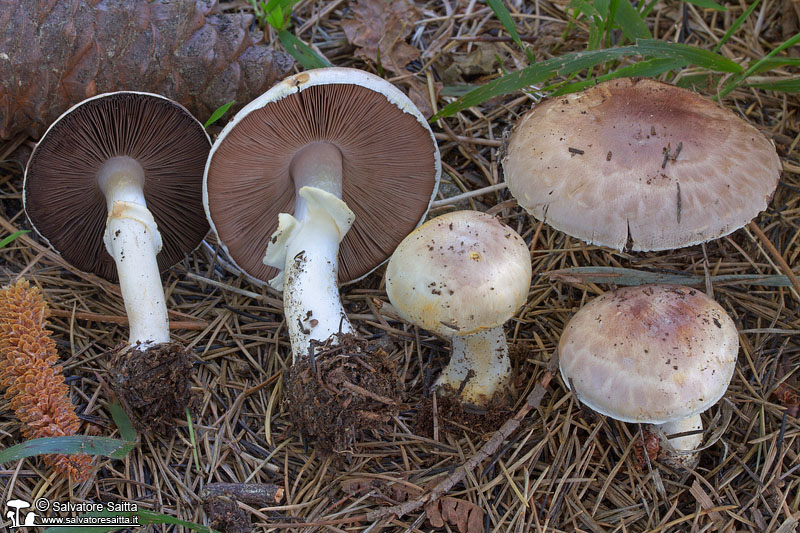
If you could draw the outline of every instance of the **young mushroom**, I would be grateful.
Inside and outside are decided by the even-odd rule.
[[[181,344],[170,342],[168,314],[160,272],[175,264],[198,245],[209,228],[201,207],[201,182],[203,168],[211,143],[202,125],[185,108],[163,97],[149,93],[121,92],[98,95],[74,106],[52,124],[35,148],[26,167],[23,199],[27,215],[36,231],[69,262],[79,269],[119,283],[130,327],[128,344],[115,355],[112,384],[139,427],[156,426],[184,410],[190,394],[186,375],[191,366]]]
[[[284,294],[284,309],[294,360],[338,342],[341,335],[354,332],[342,306],[337,283],[352,281],[367,275],[390,255],[399,241],[421,222],[437,189],[440,170],[439,150],[425,119],[408,98],[390,83],[363,71],[346,68],[322,68],[289,77],[243,108],[226,126],[212,147],[204,179],[204,202],[207,215],[223,247],[235,264],[257,282],[267,281]]]
[[[393,305],[404,318],[416,325],[452,340],[452,353],[449,364],[437,381],[437,385],[460,391],[463,403],[486,406],[496,393],[506,393],[511,370],[503,324],[526,302],[532,274],[529,251],[523,239],[513,230],[490,215],[474,211],[459,211],[436,217],[415,230],[402,241],[390,259],[386,274],[386,291]]]
[[[702,423],[700,414],[716,403],[724,394],[733,375],[738,351],[738,335],[733,321],[718,303],[697,290],[676,285],[647,285],[625,288],[599,296],[581,308],[568,323],[561,337],[558,348],[560,371],[565,383],[581,402],[597,412],[621,421],[657,424],[666,436],[690,432],[695,433],[669,439],[669,443],[678,454],[675,459],[686,466],[695,463],[697,449],[702,442]]]
[[[757,129],[730,111],[693,92],[653,80],[623,78],[601,83],[581,92],[548,99],[540,103],[518,121],[510,136],[503,166],[508,187],[521,206],[539,220],[582,240],[620,250],[627,248],[636,251],[672,249],[705,242],[729,234],[744,225],[766,208],[777,186],[782,165],[773,145]]]

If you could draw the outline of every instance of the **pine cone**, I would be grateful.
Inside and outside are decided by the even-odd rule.
[[[264,34],[251,28],[252,15],[220,13],[214,0],[0,0],[0,53],[0,139],[8,139],[21,132],[38,135],[72,105],[96,94],[121,90],[134,90],[157,93],[176,100],[203,121],[216,109],[231,100],[236,100],[234,112],[286,75],[293,65],[292,57],[261,44]]]
[[[54,342],[45,326],[49,310],[38,289],[30,287],[27,281],[22,280],[0,291],[0,388],[6,388],[6,395],[17,417],[23,424],[22,434],[27,439],[73,435],[77,433],[80,422],[69,399],[67,386],[64,381],[60,366],[54,366],[58,358]],[[83,481],[89,477],[91,459],[88,455],[45,455],[44,461],[75,482]]]

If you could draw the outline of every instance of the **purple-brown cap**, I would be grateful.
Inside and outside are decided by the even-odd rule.
[[[117,281],[116,267],[103,242],[108,212],[106,199],[98,183],[98,174],[106,161],[116,156],[129,156],[140,164],[144,172],[144,196],[161,235],[162,248],[157,257],[160,270],[165,270],[182,259],[200,243],[209,229],[202,207],[201,186],[204,166],[211,142],[202,125],[182,106],[159,95],[134,92],[117,92],[99,95],[75,105],[52,124],[35,148],[26,167],[23,199],[26,212],[36,231],[71,264],[83,271],[93,273],[112,281]]]
[[[355,214],[355,221],[339,247],[339,281],[346,282],[363,277],[389,257],[399,242],[421,222],[438,187],[440,164],[438,148],[426,121],[409,99],[394,86],[378,77],[359,70],[346,68],[326,68],[312,70],[289,77],[243,108],[227,125],[214,144],[207,165],[204,186],[204,203],[211,225],[231,258],[243,271],[256,280],[269,281],[279,272],[263,263],[267,242],[278,226],[278,214],[294,212],[295,186],[289,171],[294,155],[310,143],[325,141],[336,146],[342,155],[342,199]]]
[[[561,374],[568,387],[573,388],[579,399],[594,410],[616,419],[628,422],[665,423],[703,412],[723,396],[732,377],[738,352],[738,335],[733,321],[719,304],[701,292],[690,288],[673,285],[649,285],[625,288],[599,296],[580,309],[569,322],[560,339],[558,350]]]
[[[509,188],[521,206],[538,219],[587,242],[621,250],[626,246],[639,251],[672,249],[704,242],[732,233],[765,209],[775,190],[782,167],[773,145],[755,128],[731,112],[693,92],[649,79],[619,79],[605,82],[578,93],[553,98],[539,104],[519,121],[512,132],[503,164]]]

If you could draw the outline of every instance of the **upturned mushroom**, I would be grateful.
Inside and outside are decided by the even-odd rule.
[[[204,203],[209,220],[222,245],[233,262],[256,282],[269,281],[274,288],[283,290],[285,315],[295,361],[322,347],[337,344],[342,335],[354,332],[342,306],[337,283],[356,280],[368,274],[390,255],[399,241],[421,222],[438,187],[440,164],[438,147],[424,117],[402,92],[377,76],[350,68],[323,68],[292,75],[243,108],[226,126],[212,147],[204,178]]]
[[[416,229],[402,241],[389,261],[386,274],[386,291],[395,309],[407,320],[423,328],[452,340],[452,352],[449,364],[437,381],[437,385],[460,391],[462,402],[478,405],[487,405],[496,393],[505,393],[509,383],[511,368],[503,325],[526,301],[532,274],[529,251],[523,239],[513,230],[490,215],[474,211],[459,211],[436,217]]]
[[[32,226],[63,258],[79,269],[119,283],[130,327],[128,344],[115,355],[112,384],[139,427],[159,425],[174,414],[182,414],[189,397],[187,373],[191,366],[181,344],[171,342],[166,302],[159,273],[180,260],[200,243],[208,229],[201,205],[201,184],[203,168],[211,143],[202,125],[183,107],[159,95],[134,92],[119,92],[99,95],[75,105],[52,124],[35,148],[26,167],[23,201]]]
[[[689,432],[693,434],[669,439],[669,443],[680,454],[675,458],[684,464],[691,464],[697,456],[693,453],[702,443],[702,422],[700,414],[716,403],[724,394],[733,375],[738,351],[738,335],[733,321],[718,303],[697,290],[675,285],[646,285],[625,288],[599,296],[581,308],[568,323],[561,337],[558,348],[560,371],[565,383],[583,404],[600,413],[620,421],[656,424],[667,436]]]
[[[507,186],[525,210],[554,228],[592,244],[637,251],[672,249],[701,243],[729,234],[746,224],[767,206],[776,188],[782,167],[774,147],[757,129],[728,110],[691,91],[648,79],[618,79],[598,84],[581,92],[552,98],[538,104],[517,122],[510,136],[503,164]]]

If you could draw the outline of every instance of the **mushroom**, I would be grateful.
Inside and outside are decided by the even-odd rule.
[[[8,511],[6,515],[11,521],[11,527],[14,528],[19,527],[23,525],[19,519],[20,510],[26,508],[31,507],[30,503],[24,500],[18,499],[11,499],[6,502],[6,506],[14,511]]]
[[[66,260],[79,269],[119,283],[130,327],[128,344],[117,361],[124,366],[140,360],[150,367],[156,353],[174,362],[163,369],[165,379],[172,379],[171,367],[179,375],[185,373],[188,360],[179,344],[170,342],[168,315],[160,273],[183,258],[200,243],[208,229],[201,207],[201,178],[204,163],[210,147],[210,140],[202,125],[183,107],[161,96],[136,92],[118,92],[99,95],[75,105],[53,123],[34,149],[26,168],[23,199],[26,212],[34,229]],[[114,383],[129,382],[144,393],[155,391],[153,381],[134,382],[140,377],[130,375],[130,369],[118,368]],[[138,417],[139,427],[153,423],[166,414],[156,409]],[[188,396],[188,382],[172,393]]]
[[[402,241],[389,261],[386,274],[386,290],[391,302],[401,316],[416,325],[452,340],[452,353],[449,364],[436,383],[461,392],[462,402],[486,406],[497,392],[505,392],[510,379],[510,363],[503,325],[526,301],[532,274],[529,251],[523,239],[513,230],[490,215],[474,211],[458,211],[436,217],[416,229]]]
[[[718,303],[697,290],[675,285],[643,285],[605,293],[582,307],[567,324],[558,346],[560,371],[564,381],[582,403],[600,413],[621,421],[655,424],[667,435],[690,432],[694,434],[669,439],[669,443],[678,452],[684,452],[683,464],[694,462],[694,451],[702,442],[702,423],[700,414],[716,403],[724,394],[733,375],[738,351],[738,335],[733,321]]]
[[[258,284],[267,281],[284,294],[284,308],[294,361],[323,345],[339,343],[341,335],[354,332],[342,306],[336,281],[349,282],[367,275],[390,255],[399,241],[421,222],[438,187],[440,161],[437,145],[424,117],[404,94],[387,82],[369,73],[350,68],[323,68],[292,75],[243,108],[225,127],[212,147],[204,178],[204,204],[209,220],[225,251],[237,266]]]
[[[537,105],[517,122],[510,137],[503,167],[510,191],[530,214],[557,229],[592,244],[643,251],[672,249],[705,242],[728,234],[741,227],[766,208],[776,188],[782,166],[774,147],[758,130],[728,110],[688,90],[647,79],[618,79],[598,84],[582,92],[552,98]]]

